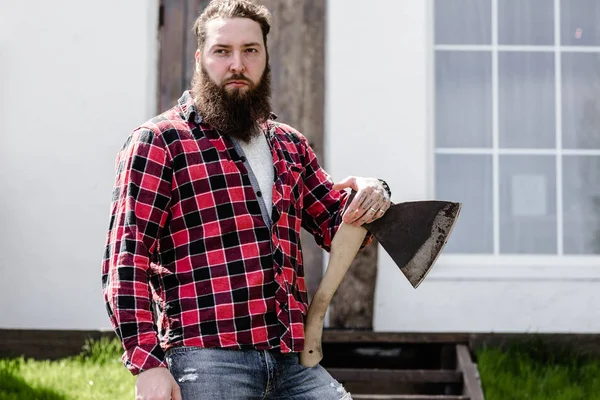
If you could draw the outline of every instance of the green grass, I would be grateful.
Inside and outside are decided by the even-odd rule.
[[[489,348],[481,350],[477,353],[478,368],[480,373],[486,400],[600,400],[600,359],[576,355],[566,348],[550,347],[538,341],[528,343],[511,346],[503,351],[498,348]]]
[[[120,359],[121,352],[120,344],[115,340],[103,339],[95,342],[89,342],[85,345],[81,354],[77,356],[57,361],[36,361],[22,359],[0,360],[0,400],[131,400],[135,398],[134,393],[135,378],[125,368]]]
[[[567,349],[555,347],[551,348],[533,340],[526,344],[515,345],[504,350],[497,348],[485,348],[477,352],[477,362],[487,400],[600,400],[600,360],[575,355]],[[103,339],[95,342],[88,342],[78,356],[52,362],[20,359],[0,360],[0,400],[134,400],[135,378],[125,369],[120,360],[121,348],[117,340]]]

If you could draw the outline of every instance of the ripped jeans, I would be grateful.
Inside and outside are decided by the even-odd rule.
[[[168,367],[181,389],[183,400],[223,399],[232,400],[256,400],[260,399],[279,400],[283,399],[304,400],[351,400],[350,394],[319,364],[311,369],[300,365],[297,353],[283,354],[277,351],[206,349],[190,347],[171,348],[167,353]]]

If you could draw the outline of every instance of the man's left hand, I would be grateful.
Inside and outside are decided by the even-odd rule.
[[[360,226],[366,223],[370,223],[384,215],[387,210],[390,206],[391,202],[387,192],[380,181],[374,178],[367,178],[350,176],[332,186],[334,190],[342,190],[349,188],[357,192],[354,198],[347,208],[342,218],[343,222],[356,226]]]

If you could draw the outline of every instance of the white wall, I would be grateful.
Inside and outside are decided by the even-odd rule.
[[[42,0],[24,1],[0,0],[0,182],[2,186],[0,201],[0,328],[96,329],[110,327],[101,296],[100,268],[108,220],[116,153],[130,131],[153,114],[156,106],[157,0],[51,1]]]
[[[100,265],[107,226],[116,152],[131,129],[155,113],[156,43],[157,0],[85,2],[74,0],[20,2],[0,0],[0,215],[0,328],[99,329],[109,327],[100,292]],[[409,0],[329,0],[328,19],[326,165],[336,180],[351,174],[382,176],[393,186],[395,202],[432,197],[433,193],[430,73],[431,69],[428,2]],[[537,265],[490,265],[486,263],[440,260],[431,274],[417,290],[412,289],[389,258],[380,251],[375,330],[410,331],[600,332],[600,296],[594,296],[600,273],[585,260],[578,265],[562,265],[554,260],[548,268]]]
[[[434,194],[432,86],[431,1],[397,0],[328,0],[326,100],[326,167],[337,181],[348,175],[378,176],[386,179],[393,189],[393,202],[433,198]],[[480,259],[441,257],[432,271],[418,289],[413,289],[389,257],[380,249],[374,328],[379,331],[562,332],[600,332],[600,296],[595,295],[600,273],[593,259]]]
[[[357,0],[329,0],[327,12],[326,99],[326,147],[325,162],[330,173],[338,180],[348,175],[378,176],[384,178],[402,199],[419,199],[428,192],[430,152],[426,123],[428,118],[426,108],[428,84],[425,38],[425,3],[408,0],[375,0],[368,2]]]

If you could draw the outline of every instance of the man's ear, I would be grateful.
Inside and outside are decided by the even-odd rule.
[[[195,62],[196,72],[200,72],[201,68],[201,57],[202,55],[200,49],[197,49],[195,53]]]

